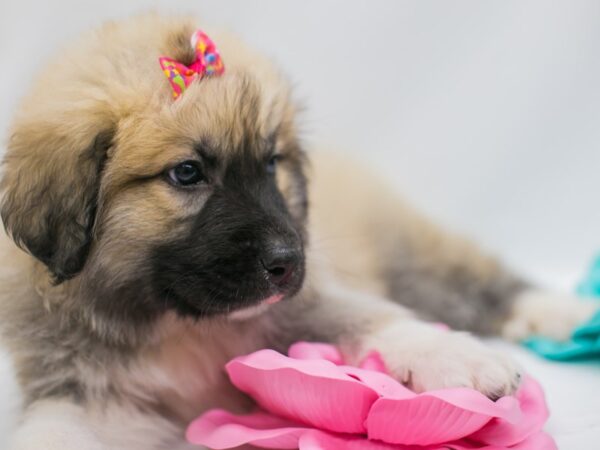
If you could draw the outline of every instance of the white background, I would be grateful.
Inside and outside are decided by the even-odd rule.
[[[294,81],[298,98],[307,106],[303,126],[308,144],[329,144],[375,167],[411,200],[447,226],[470,234],[518,268],[543,283],[570,288],[596,250],[600,250],[600,125],[600,1],[344,1],[168,1],[146,2],[115,0],[92,2],[74,0],[36,1],[2,1],[0,12],[0,132],[5,143],[7,122],[18,98],[24,93],[32,76],[61,44],[77,38],[80,32],[108,18],[120,18],[153,8],[159,11],[198,14],[202,23],[231,29],[275,59]],[[584,448],[593,427],[600,438],[600,400],[584,399],[580,411],[564,395],[564,389],[580,386],[584,379],[600,386],[600,372],[589,368],[561,367],[546,384],[554,387],[555,397],[569,403],[566,409],[581,429],[561,441],[566,449]],[[5,406],[6,393],[14,388],[9,382],[0,384],[0,408]],[[0,449],[1,442],[7,422],[0,419]],[[580,387],[582,397],[592,389]]]

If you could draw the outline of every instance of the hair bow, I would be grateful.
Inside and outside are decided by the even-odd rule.
[[[196,60],[189,66],[181,63],[173,59],[164,56],[159,58],[159,63],[171,85],[174,99],[178,98],[195,79],[201,79],[206,76],[221,75],[224,71],[224,66],[218,50],[212,40],[202,30],[196,30],[192,35],[191,40],[191,44],[195,51],[196,55]]]

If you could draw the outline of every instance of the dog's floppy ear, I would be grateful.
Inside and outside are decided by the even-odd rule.
[[[15,242],[45,264],[58,283],[73,277],[83,268],[90,246],[92,230],[95,218],[100,175],[113,137],[113,132],[97,124],[65,123],[52,118],[47,121],[26,120],[15,125],[3,163],[3,174],[0,183],[0,214],[6,229]]]

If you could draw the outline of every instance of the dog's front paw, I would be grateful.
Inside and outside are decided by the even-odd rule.
[[[564,340],[568,338],[576,327],[589,319],[599,307],[597,303],[582,301],[572,296],[567,295],[555,294],[540,290],[528,290],[523,292],[516,297],[511,316],[503,326],[502,333],[505,338],[515,341],[519,341],[534,335],[552,338],[558,340]]]
[[[384,329],[370,337],[365,346],[377,349],[382,355],[389,370],[405,385],[415,391],[419,392],[450,387],[466,387],[473,388],[493,399],[513,393],[519,385],[521,376],[517,365],[505,354],[487,346],[467,333],[440,330],[430,325],[419,323],[404,324],[400,323]]]

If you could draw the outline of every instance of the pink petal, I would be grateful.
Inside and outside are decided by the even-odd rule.
[[[321,343],[297,342],[290,347],[288,351],[288,355],[290,358],[306,360],[315,359],[322,359],[330,361],[335,364],[338,365],[344,364],[343,356],[339,350],[333,345]]]
[[[392,398],[397,399],[412,398],[416,396],[416,394],[404,386],[389,375],[385,373],[351,366],[340,366],[340,368],[344,373],[361,382],[373,390],[381,397]]]
[[[512,397],[506,397],[494,402],[475,390],[463,388],[454,388],[409,395],[393,398],[380,398],[373,406],[367,420],[367,425],[369,438],[376,439],[391,443],[419,445],[430,445],[453,441],[466,437],[477,431],[494,417],[499,417],[511,422],[518,420],[520,413],[517,400]]]
[[[305,433],[300,437],[299,444],[299,450],[389,450],[412,450],[408,447],[392,445],[380,442],[370,441],[364,437],[360,437],[344,435],[333,435],[328,433],[315,431]],[[427,450],[421,448],[413,450]]]
[[[475,390],[461,388],[440,390],[416,395],[386,373],[385,364],[378,353],[372,352],[361,363],[361,367],[344,366],[342,354],[334,347],[326,344],[298,343],[290,348],[290,358],[270,350],[263,350],[232,360],[226,367],[233,385],[252,396],[266,411],[244,416],[235,416],[220,410],[209,412],[192,423],[188,430],[188,440],[216,449],[231,448],[246,444],[267,448],[299,448],[307,450],[359,449],[374,450],[436,450],[446,449],[465,450],[555,450],[556,446],[549,436],[540,431],[548,416],[542,390],[536,382],[527,377],[516,397],[505,397],[493,402]],[[369,440],[363,436],[368,431]]]
[[[537,433],[524,441],[514,446],[509,447],[492,445],[493,446],[483,446],[474,443],[464,442],[445,443],[440,445],[427,446],[413,445],[389,444],[383,442],[370,440],[360,437],[349,435],[336,435],[329,433],[314,430],[301,434],[299,441],[299,450],[306,450],[422,450],[558,450],[555,443],[549,436],[544,433]]]
[[[372,351],[360,362],[359,367],[362,369],[375,371],[385,373],[389,373],[387,369],[384,361],[380,353],[376,351]]]
[[[233,384],[239,389],[248,394],[261,406],[268,411],[304,424],[331,431],[350,433],[366,433],[364,422],[371,407],[379,396],[374,390],[344,372],[342,368],[329,361],[319,360],[297,360],[286,357],[272,350],[262,350],[246,356],[237,358],[227,364],[226,369]]]
[[[555,442],[552,437],[547,434],[543,432],[537,432],[517,444],[510,446],[510,450],[559,450]]]
[[[326,432],[302,427],[288,421],[258,410],[251,414],[240,416],[234,415],[222,410],[212,410],[193,422],[187,429],[187,438],[190,443],[218,450],[234,448],[245,445],[250,445],[261,448],[280,449],[324,450],[443,450],[441,449],[428,449],[423,447],[403,446],[388,444],[382,442],[370,441],[364,436],[341,434],[333,434]]]
[[[450,327],[446,324],[444,323],[439,322],[431,324],[435,326],[439,329],[445,331],[450,331]]]
[[[315,359],[322,359],[330,361],[337,365],[341,365],[345,364],[343,356],[337,347],[330,344],[318,343],[301,341],[294,344],[288,349],[288,355],[290,358],[306,360]],[[363,359],[358,366],[363,369],[381,372],[388,373],[382,357],[378,351],[370,351]]]
[[[447,444],[438,450],[520,450],[559,450],[555,442],[550,436],[543,432],[538,432],[533,434],[524,440],[512,446],[479,444],[472,442],[461,441]]]
[[[300,437],[309,430],[294,423],[268,414],[260,411],[244,416],[237,416],[222,410],[211,410],[192,422],[187,429],[186,436],[190,443],[205,446],[212,449],[227,449],[249,444],[264,448],[287,449],[298,449]]]
[[[370,387],[381,396],[372,407],[367,420],[367,425],[369,437],[387,442],[406,444],[424,445],[437,444],[462,438],[478,430],[494,417],[502,417],[505,421],[515,422],[521,417],[517,399],[509,396],[494,402],[475,390],[462,388],[447,389],[418,394],[411,391],[386,374],[342,365],[345,372]]]
[[[516,395],[523,413],[523,419],[515,423],[511,423],[501,418],[496,418],[491,421],[483,428],[471,436],[472,439],[483,443],[510,446],[522,441],[527,437],[540,431],[548,418],[549,414],[545,401],[544,393],[539,383],[530,377],[525,377]]]

